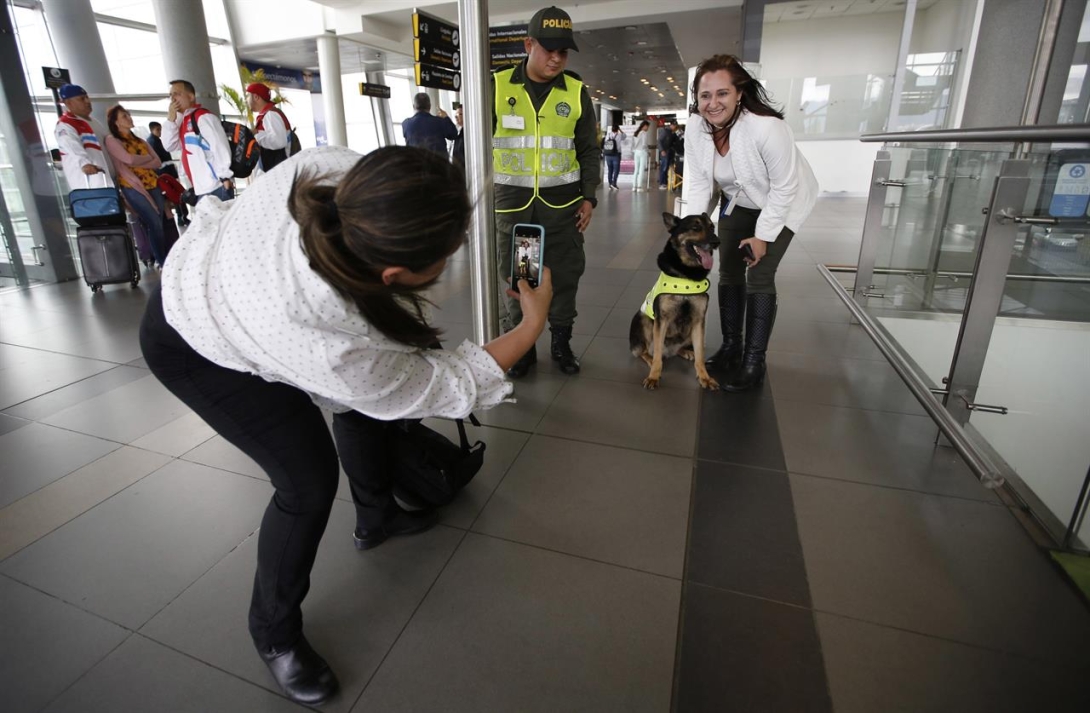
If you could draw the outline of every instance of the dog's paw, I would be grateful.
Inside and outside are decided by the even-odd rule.
[[[677,352],[677,355],[684,359],[688,361],[695,361],[695,355],[693,349],[682,349]]]
[[[703,389],[718,391],[720,387],[717,381],[713,377],[708,376],[707,378],[698,377],[698,381]]]
[[[657,388],[659,382],[659,378],[647,377],[643,382],[643,387],[649,390],[653,390]]]

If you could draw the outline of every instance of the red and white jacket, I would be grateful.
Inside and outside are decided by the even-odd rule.
[[[254,137],[262,149],[279,150],[286,148],[289,142],[289,135],[290,127],[283,113],[273,105],[269,103],[255,119]]]
[[[218,116],[197,103],[173,122],[167,121],[163,123],[162,142],[168,152],[181,151],[183,168],[197,195],[205,195],[219,188],[225,179],[234,178],[231,169],[231,149]],[[191,131],[190,116],[196,112],[200,136]]]
[[[83,172],[82,167],[86,165],[95,165],[104,171],[105,185],[113,185],[114,168],[108,156],[104,150],[103,141],[108,132],[93,118],[84,119],[75,115],[67,111],[56,124],[55,137],[61,154],[63,170],[71,190],[102,186],[101,177],[92,178]]]

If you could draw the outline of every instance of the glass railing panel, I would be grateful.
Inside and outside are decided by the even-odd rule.
[[[861,134],[884,131],[888,117],[893,80],[891,76],[872,74],[799,77],[787,78],[767,78],[762,81],[775,104],[782,107],[786,120],[797,138],[818,137],[825,139],[858,138]]]
[[[1002,456],[1055,519],[1052,526],[1069,524],[1090,460],[1090,421],[1087,417],[1087,406],[1090,402],[1090,315],[1087,286],[1028,282],[1007,277],[1005,304],[1013,293],[1028,311],[1048,313],[1016,318],[1000,317],[995,323],[975,402],[1007,407],[1007,415],[973,411],[969,423]],[[1090,545],[1090,528],[1083,523],[1076,548]],[[1035,293],[1025,297],[1027,287]]]

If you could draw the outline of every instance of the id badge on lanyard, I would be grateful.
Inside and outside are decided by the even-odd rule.
[[[733,197],[725,192],[721,192],[721,205],[719,214],[719,218],[721,219],[726,216],[730,216],[732,214],[735,204]]]
[[[510,108],[509,114],[500,116],[502,128],[512,130],[521,131],[525,130],[525,117],[515,114],[515,107],[516,101],[515,97],[508,97],[507,102]]]

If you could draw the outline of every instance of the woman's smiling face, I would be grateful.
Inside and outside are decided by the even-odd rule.
[[[714,126],[721,127],[728,123],[734,116],[740,100],[740,95],[735,86],[730,73],[724,70],[719,70],[702,75],[697,100],[699,113]]]

